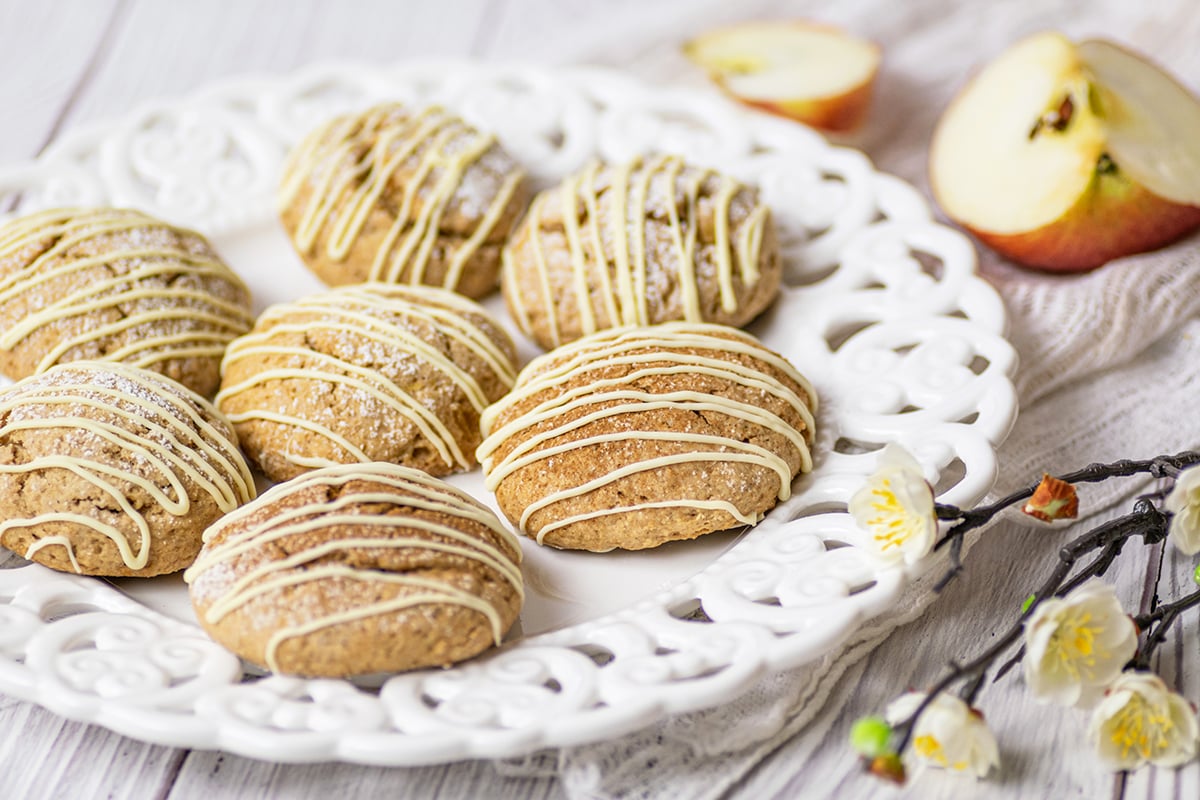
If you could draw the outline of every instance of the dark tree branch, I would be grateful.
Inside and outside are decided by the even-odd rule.
[[[939,520],[956,521],[934,545],[935,551],[949,544],[951,548],[947,571],[934,587],[934,592],[940,592],[963,572],[961,539],[969,532],[986,524],[1002,511],[1019,502],[1029,499],[1040,484],[1041,480],[989,504],[965,511],[949,505],[935,504],[935,511]],[[1127,477],[1137,474],[1148,474],[1153,478],[1175,477],[1182,469],[1200,462],[1200,451],[1185,451],[1174,455],[1166,455],[1144,460],[1121,460],[1107,464],[1095,463],[1076,471],[1056,477],[1067,483],[1099,482],[1113,478]],[[1138,499],[1147,503],[1155,496],[1147,496]]]
[[[1165,538],[1168,518],[1146,498],[1139,498],[1130,514],[1109,521],[1067,543],[1058,553],[1058,562],[1051,573],[1034,594],[1031,601],[1014,624],[999,636],[994,643],[971,661],[951,664],[947,672],[930,690],[912,714],[895,727],[902,733],[896,752],[903,752],[911,738],[915,723],[936,697],[960,680],[966,680],[962,694],[967,703],[973,702],[984,682],[987,670],[1022,636],[1025,622],[1046,598],[1064,595],[1091,577],[1102,574],[1109,568],[1129,538],[1139,536],[1149,545]],[[1101,551],[1072,578],[1071,574],[1080,558],[1096,549]],[[1012,659],[1003,666],[996,678],[1008,671],[1020,659]]]

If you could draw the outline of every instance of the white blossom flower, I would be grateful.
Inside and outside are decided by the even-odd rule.
[[[1094,710],[1089,727],[1089,736],[1104,763],[1114,770],[1135,769],[1148,763],[1170,767],[1178,766],[1196,758],[1200,729],[1195,711],[1183,696],[1169,690],[1158,676],[1144,672],[1126,672],[1115,680],[1104,699]]]
[[[1049,598],[1039,604],[1024,627],[1025,651],[1023,664],[1026,683],[1038,701],[1068,706],[1092,707],[1102,695],[1104,688],[1118,676],[1137,648],[1137,631],[1133,622],[1126,614],[1110,585],[1097,579],[1090,579],[1063,598]]]
[[[933,489],[925,479],[920,466],[907,450],[897,444],[888,444],[881,451],[876,471],[869,477],[866,484],[850,498],[848,509],[858,525],[871,534],[871,541],[878,556],[892,563],[903,561],[909,564],[917,562],[931,550],[937,534]]]
[[[1182,552],[1187,555],[1193,555],[1200,551],[1200,464],[1183,470],[1177,478],[1174,487],[1165,500],[1165,508],[1174,515],[1170,523],[1169,536],[1172,543]]]
[[[942,692],[927,706],[915,723],[911,739],[912,749],[920,763],[972,774],[977,778],[983,778],[994,768],[999,768],[999,753],[996,739],[978,712],[968,707],[961,699]],[[893,725],[901,723],[914,713],[926,695],[918,692],[911,692],[901,696],[891,703],[885,711],[885,718]]]

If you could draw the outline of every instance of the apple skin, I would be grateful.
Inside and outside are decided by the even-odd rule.
[[[1049,272],[1073,273],[1093,270],[1119,257],[1161,248],[1200,228],[1200,207],[1181,204],[1162,198],[1119,175],[1097,175],[1089,188],[1070,209],[1056,220],[1038,229],[1015,234],[997,234],[965,226],[976,238],[1001,255],[1026,266]]]
[[[851,133],[859,129],[867,118],[875,81],[872,75],[872,79],[850,91],[839,95],[805,100],[760,101],[739,97],[722,85],[723,91],[736,101],[769,113],[803,123],[823,131],[834,133]]]

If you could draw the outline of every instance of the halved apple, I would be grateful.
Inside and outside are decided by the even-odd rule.
[[[1019,42],[984,68],[943,113],[929,151],[932,191],[945,213],[995,250],[1020,263],[1050,271],[1085,271],[1121,256],[1162,247],[1200,227],[1200,103],[1184,87],[1142,57],[1105,40],[1074,43],[1058,33],[1040,33]]]
[[[865,118],[881,58],[880,50],[875,44],[853,37],[838,29],[813,23],[792,21],[788,22],[750,22],[710,32],[685,44],[684,51],[689,59],[708,70],[711,77],[721,88],[738,100],[766,111],[785,116],[827,131],[846,132],[856,129]]]

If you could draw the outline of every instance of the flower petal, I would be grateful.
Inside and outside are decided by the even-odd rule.
[[[977,778],[985,777],[991,769],[999,767],[999,752],[997,742],[979,714],[972,711],[960,698],[941,692],[926,708],[915,722],[912,732],[912,749],[915,757],[921,762],[929,765],[972,774]],[[890,704],[885,713],[888,722],[895,726],[913,715],[926,696],[921,693],[907,693]]]
[[[871,547],[879,558],[889,563],[916,563],[930,551],[936,539],[937,523],[932,487],[926,481],[919,465],[911,455],[899,445],[887,444],[879,455],[876,470],[850,499],[848,509],[858,526],[868,533]]]
[[[1105,689],[1118,675],[1137,649],[1137,631],[1109,584],[1092,578],[1063,598],[1050,598],[1037,606],[1024,627],[1025,651],[1023,670],[1027,685],[1039,702],[1088,708],[1099,700]]]
[[[1174,486],[1164,501],[1164,508],[1173,514],[1169,527],[1169,537],[1174,546],[1187,555],[1194,555],[1200,551],[1200,464],[1183,470],[1177,478]]]
[[[1195,712],[1187,701],[1176,693],[1170,691],[1156,674],[1141,672],[1125,672],[1114,681],[1108,694],[1094,710],[1089,726],[1089,736],[1105,764],[1113,769],[1135,769],[1148,763],[1164,766],[1178,766],[1195,758],[1200,734]]]

